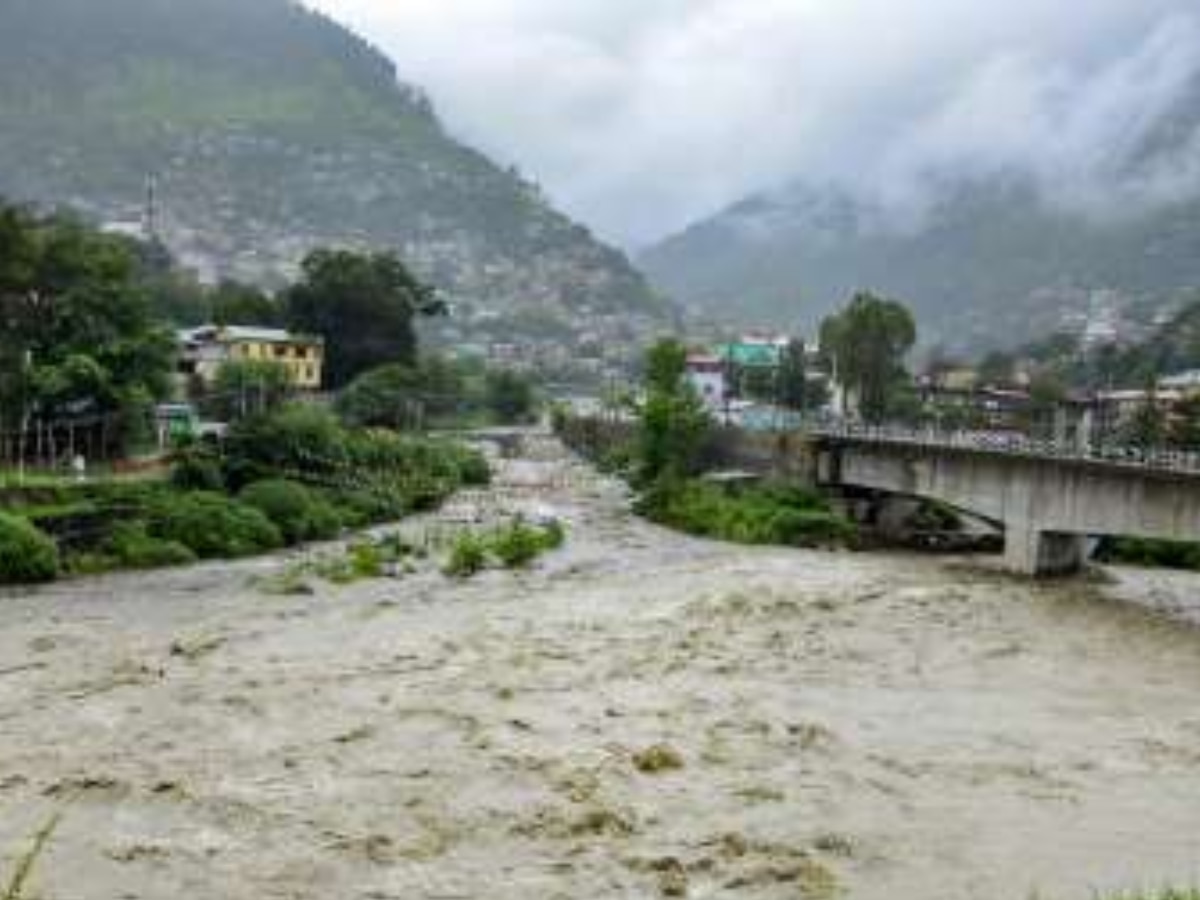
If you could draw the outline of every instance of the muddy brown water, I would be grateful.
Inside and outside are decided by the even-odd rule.
[[[338,587],[313,582],[314,595],[282,596],[263,587],[297,556],[72,583],[0,600],[0,883],[31,834],[57,811],[64,817],[37,869],[32,894],[46,900],[334,898],[795,898],[1084,900],[1115,889],[1200,883],[1200,636],[1179,621],[1200,609],[1200,578],[1120,570],[1099,581],[1034,586],[962,561],[748,549],[691,540],[632,519],[623,490],[567,458],[550,439],[536,438],[505,469],[495,491],[462,497],[439,516],[404,526],[414,537],[453,528],[455,522],[550,508],[570,521],[570,544],[527,574],[489,573],[465,584],[445,579],[431,562],[405,578]]]

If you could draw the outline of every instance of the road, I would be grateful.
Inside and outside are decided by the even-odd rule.
[[[431,564],[408,576],[284,597],[265,589],[297,556],[78,582],[0,599],[0,873],[51,814],[64,815],[35,874],[43,900],[338,898],[437,900],[448,898],[866,898],[1091,900],[1097,891],[1200,881],[1200,632],[1124,599],[1194,615],[1200,578],[1124,571],[1099,580],[1033,585],[964,560],[740,548],[687,539],[633,519],[621,486],[598,477],[541,437],[505,465],[497,488],[404,527],[415,536],[448,529],[450,518],[552,506],[571,523],[569,546],[527,574],[492,572],[466,583],[448,580]]]

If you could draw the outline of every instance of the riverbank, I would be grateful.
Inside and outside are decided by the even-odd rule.
[[[1117,570],[1114,583],[1031,584],[958,561],[725,546],[679,536],[632,517],[623,488],[565,457],[552,440],[536,439],[500,468],[495,485],[403,526],[416,533],[517,512],[553,512],[568,523],[568,545],[528,573],[488,572],[462,583],[429,566],[404,576],[280,597],[261,585],[306,557],[302,554],[65,584],[0,599],[0,868],[52,813],[65,816],[37,870],[42,897],[405,898],[697,897],[1009,900],[1032,895],[1082,900],[1114,891],[1200,881],[1200,633],[1119,598],[1188,614],[1200,592],[1197,576]]]

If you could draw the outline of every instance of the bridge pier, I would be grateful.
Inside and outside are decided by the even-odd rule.
[[[1083,569],[1087,561],[1089,542],[1087,537],[1078,535],[1043,531],[1031,526],[1010,524],[1006,529],[1005,566],[1015,573],[1033,576],[1057,576],[1075,574]]]

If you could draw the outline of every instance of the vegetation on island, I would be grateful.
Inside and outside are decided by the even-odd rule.
[[[565,529],[556,521],[545,525],[533,525],[520,519],[484,532],[466,531],[457,536],[452,545],[444,571],[450,577],[469,578],[492,566],[516,571],[527,568],[541,555],[561,547],[566,539]]]

